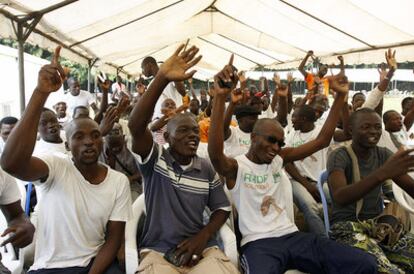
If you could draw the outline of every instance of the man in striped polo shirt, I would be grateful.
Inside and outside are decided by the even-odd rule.
[[[164,138],[169,144],[168,150],[154,143],[152,136],[147,127],[156,103],[167,84],[172,81],[182,81],[191,77],[195,72],[186,73],[186,71],[197,63],[202,57],[194,58],[198,51],[196,47],[184,50],[182,45],[160,68],[152,83],[132,111],[129,122],[129,127],[133,138],[132,149],[136,154],[144,180],[144,191],[147,216],[139,245],[140,262],[139,269],[143,273],[238,273],[237,269],[230,263],[228,258],[217,247],[214,235],[225,222],[231,209],[230,204],[224,192],[223,186],[210,162],[196,155],[199,142],[199,128],[194,115],[190,113],[178,114],[168,122]],[[208,224],[203,225],[203,213],[206,207],[212,212]]]

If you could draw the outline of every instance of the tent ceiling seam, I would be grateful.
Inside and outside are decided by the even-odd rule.
[[[334,26],[329,23],[324,21],[309,13],[283,0],[279,0],[279,1],[292,8],[304,14],[321,23],[353,39],[359,42],[364,44],[369,47],[374,48],[376,47],[366,42],[361,39],[354,36]]]

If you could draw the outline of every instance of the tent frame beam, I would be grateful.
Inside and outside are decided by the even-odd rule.
[[[282,3],[290,7],[319,22],[343,34],[367,46],[373,49],[377,48],[376,47],[368,43],[363,40],[352,35],[340,29],[321,19],[291,4],[283,0],[278,0]]]
[[[0,10],[2,14],[11,20],[12,26],[16,36],[18,44],[18,60],[19,82],[20,106],[20,111],[22,116],[25,109],[25,93],[24,70],[24,44],[30,35],[35,29],[36,26],[40,21],[44,14],[55,10],[70,4],[79,0],[66,0],[54,5],[53,5],[41,10],[32,12],[23,17],[15,16],[3,9]]]

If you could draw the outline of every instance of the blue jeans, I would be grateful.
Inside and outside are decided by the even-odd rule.
[[[295,232],[281,237],[273,238],[267,238],[249,242],[242,247],[241,265],[245,274],[281,274],[290,269],[296,269],[303,272],[313,274],[377,274],[377,263],[375,257],[359,249],[337,243],[331,240],[319,237],[311,233]]]
[[[320,206],[313,197],[302,184],[294,180],[291,180],[293,194],[293,198],[294,202],[299,209],[303,214],[306,222],[308,226],[309,232],[313,233],[321,237],[327,237],[325,231],[324,223],[319,214],[320,210]]]

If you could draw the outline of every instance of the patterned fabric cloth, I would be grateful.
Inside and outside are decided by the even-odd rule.
[[[363,250],[373,255],[377,258],[378,266],[378,272],[389,273],[414,273],[414,235],[411,233],[407,233],[395,244],[391,247],[385,246],[371,237],[372,233],[372,229],[374,224],[372,220],[368,220],[363,222],[338,222],[331,227],[331,238],[338,242],[352,246]]]

